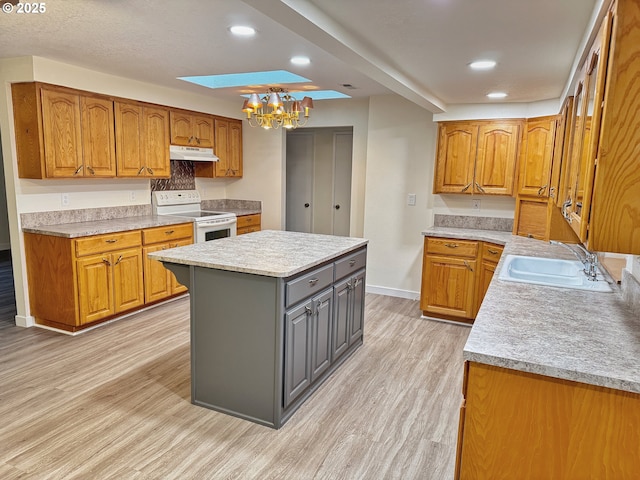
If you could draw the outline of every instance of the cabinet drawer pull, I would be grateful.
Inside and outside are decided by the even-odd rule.
[[[165,231],[166,236],[167,235],[170,235],[174,233],[176,231],[174,230],[167,230],[169,231]]]
[[[318,278],[313,278],[309,280],[308,279],[308,283],[310,287],[313,287],[318,282]]]
[[[541,186],[538,191],[537,193],[539,196],[543,194],[544,190],[546,189],[548,185],[546,183],[545,185]]]
[[[111,264],[109,260],[104,258],[102,260],[107,266],[111,266]]]
[[[349,266],[352,267],[356,264],[356,260],[354,259],[353,259],[349,261]]]
[[[458,248],[459,245],[454,243],[446,243],[443,245],[449,248]]]
[[[499,253],[499,252],[495,250],[488,249],[487,252],[493,255],[495,255]]]
[[[461,192],[465,192],[472,184],[471,181],[470,183],[466,185],[466,186],[461,189]]]
[[[466,268],[472,272],[474,271],[473,269],[466,260],[464,261],[463,261]]]
[[[476,182],[475,181],[475,185],[478,190],[482,193],[486,193],[482,186]]]
[[[117,242],[117,239],[108,239],[104,241],[107,243],[108,243],[112,244]]]

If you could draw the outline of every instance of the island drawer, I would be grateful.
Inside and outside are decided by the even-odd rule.
[[[365,267],[366,265],[366,251],[361,251],[354,254],[348,256],[335,262],[335,278],[336,280],[340,279]]]
[[[192,223],[188,223],[184,224],[168,225],[166,226],[149,228],[142,231],[143,238],[143,242],[145,245],[179,239],[188,238],[192,238],[193,232],[193,227]]]
[[[94,254],[101,254],[110,251],[125,248],[136,247],[141,245],[141,237],[140,230],[125,232],[110,234],[99,235],[75,239],[76,253],[77,257]]]
[[[478,242],[465,240],[442,238],[437,238],[429,237],[427,240],[426,253],[462,256],[475,257],[477,256],[478,248]]]
[[[287,308],[308,297],[313,295],[329,286],[333,283],[333,263],[324,267],[318,269],[286,283],[285,288],[285,302]]]

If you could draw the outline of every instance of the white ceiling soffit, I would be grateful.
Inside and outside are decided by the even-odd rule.
[[[445,109],[444,103],[421,85],[407,77],[404,73],[387,62],[369,46],[355,35],[348,31],[332,18],[319,9],[316,5],[304,0],[241,0],[245,3],[273,19],[287,28],[352,66],[387,88],[434,113],[442,113]]]

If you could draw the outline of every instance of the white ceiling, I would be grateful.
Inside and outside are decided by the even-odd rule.
[[[395,92],[432,111],[446,110],[447,104],[491,102],[485,96],[489,91],[502,90],[509,92],[508,102],[529,102],[560,97],[570,74],[572,65],[598,0],[162,0],[47,0],[45,14],[0,13],[0,57],[40,56],[134,79],[225,98],[239,98],[240,88],[212,90],[175,79],[179,76],[218,74],[283,69],[305,76],[319,89],[333,89],[357,97]],[[478,58],[494,58],[499,64],[492,72],[473,72],[466,65]],[[256,37],[237,39],[227,30],[232,24],[248,24],[258,29]],[[312,63],[304,68],[291,65],[288,59],[296,54],[310,56]],[[352,84],[356,89],[344,88],[342,84]]]

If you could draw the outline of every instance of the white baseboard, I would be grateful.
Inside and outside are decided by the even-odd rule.
[[[411,291],[379,286],[371,285],[366,285],[366,292],[369,293],[377,294],[395,297],[413,300],[418,300],[420,296],[420,293],[416,291]]]
[[[36,325],[35,321],[35,317],[31,316],[16,315],[15,320],[16,326],[27,328],[32,327]]]

